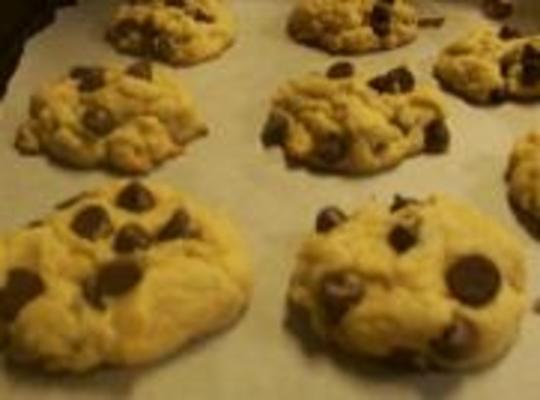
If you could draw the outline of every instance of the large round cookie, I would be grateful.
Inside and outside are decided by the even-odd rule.
[[[372,173],[397,165],[405,159],[421,152],[432,153],[441,153],[447,150],[450,138],[442,103],[438,92],[425,85],[417,85],[411,72],[405,67],[399,67],[375,77],[366,77],[355,73],[353,64],[340,62],[331,66],[325,74],[312,73],[283,85],[274,96],[270,115],[263,130],[262,138],[265,146],[281,146],[289,164],[294,165],[298,164],[326,172],[353,174]]]
[[[288,20],[288,31],[292,38],[299,42],[325,50],[330,53],[349,54],[357,54],[376,50],[396,48],[414,40],[417,35],[418,25],[416,9],[406,0],[299,0]]]
[[[218,56],[234,42],[235,28],[233,16],[226,0],[131,0],[126,4],[120,6],[107,32],[107,39],[119,52],[150,58],[174,65],[192,65]]]
[[[514,146],[510,155],[509,162],[506,174],[506,179],[510,204],[515,212],[518,219],[534,236],[540,237],[540,133],[534,132],[518,138]]]
[[[164,357],[197,338],[228,326],[238,318],[247,304],[251,286],[251,274],[242,245],[236,232],[226,218],[201,206],[190,198],[167,187],[137,182],[123,182],[108,185],[98,190],[86,192],[66,202],[45,219],[15,233],[4,236],[0,242],[0,340],[5,343],[8,358],[16,363],[29,364],[48,371],[64,371],[80,372],[102,365],[125,366],[145,363]]]
[[[31,97],[30,118],[21,126],[16,139],[16,147],[25,154],[45,153],[51,158],[65,165],[81,168],[107,168],[126,173],[146,173],[166,160],[182,153],[189,142],[206,135],[207,129],[195,109],[191,97],[176,77],[159,67],[146,62],[138,62],[125,68],[93,66],[80,66],[72,68],[68,75],[57,82],[46,85]]]
[[[499,103],[507,99],[524,100],[533,100],[540,99],[540,36],[521,37],[517,31],[504,26],[499,32],[489,28],[483,28],[468,34],[445,48],[439,55],[434,68],[435,74],[445,87],[468,100],[477,103]]]
[[[291,304],[307,312],[309,324],[320,337],[350,353],[421,367],[439,367],[451,369],[464,369],[483,366],[499,358],[513,344],[524,310],[526,277],[524,267],[524,256],[520,243],[492,220],[466,205],[444,196],[434,196],[422,202],[398,197],[391,207],[372,201],[349,216],[333,207],[322,211],[317,220],[317,231],[302,246],[289,291]]]

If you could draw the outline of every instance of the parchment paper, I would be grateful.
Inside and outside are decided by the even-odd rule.
[[[495,217],[522,238],[527,246],[531,301],[540,291],[540,244],[529,238],[515,221],[507,205],[502,177],[513,138],[540,125],[540,107],[509,104],[493,108],[473,107],[449,95],[446,100],[453,135],[450,155],[441,157],[422,156],[408,160],[394,170],[366,178],[344,178],[314,175],[302,170],[287,170],[278,151],[265,152],[259,144],[259,133],[268,111],[269,99],[277,85],[297,75],[327,67],[332,59],[323,53],[297,45],[287,38],[284,27],[293,0],[234,0],[233,4],[240,26],[237,43],[221,59],[177,72],[191,90],[211,128],[211,136],[192,145],[186,156],[168,163],[151,175],[151,179],[167,182],[193,194],[206,203],[223,208],[235,219],[249,242],[257,284],[250,310],[236,327],[190,348],[152,367],[123,371],[102,371],[81,377],[48,377],[0,369],[0,400],[122,400],[197,400],[202,399],[249,400],[470,399],[540,399],[540,317],[528,312],[519,342],[505,360],[484,372],[464,375],[438,373],[397,375],[372,371],[352,363],[342,363],[324,354],[306,355],[295,336],[283,327],[285,293],[295,253],[304,235],[312,229],[314,214],[323,206],[334,203],[350,210],[372,195],[388,201],[395,192],[419,196],[433,192],[447,192],[462,198]],[[115,179],[104,172],[73,172],[51,165],[43,158],[21,158],[11,146],[17,125],[27,116],[28,96],[43,82],[59,77],[73,64],[122,60],[102,40],[104,27],[117,2],[86,0],[78,7],[63,11],[56,24],[36,38],[29,46],[0,112],[0,230],[10,230],[50,210],[51,205],[75,192]],[[424,1],[419,1],[423,14],[447,16],[443,29],[424,29],[416,42],[399,50],[351,58],[359,69],[374,73],[407,61],[423,80],[434,82],[429,72],[439,48],[483,22],[477,1]],[[534,0],[517,2],[516,24],[532,32],[540,25],[540,4]]]

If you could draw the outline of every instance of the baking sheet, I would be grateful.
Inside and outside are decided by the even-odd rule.
[[[312,229],[314,215],[323,205],[338,204],[349,210],[372,195],[387,200],[396,192],[418,196],[440,190],[465,199],[498,219],[526,242],[529,257],[530,297],[540,293],[540,245],[529,238],[516,223],[506,203],[502,176],[513,138],[540,125],[539,106],[507,104],[496,108],[471,107],[455,97],[446,96],[453,137],[450,155],[441,157],[416,157],[405,162],[397,169],[368,178],[347,178],[317,176],[301,170],[287,171],[278,151],[264,152],[257,139],[268,110],[268,100],[279,83],[310,70],[323,70],[331,61],[329,55],[291,43],[284,34],[285,22],[293,0],[233,0],[240,27],[237,44],[219,60],[177,72],[194,95],[211,128],[211,136],[194,144],[185,157],[169,162],[150,176],[191,192],[206,203],[221,206],[235,219],[249,242],[257,284],[250,310],[235,328],[192,347],[152,367],[123,371],[101,371],[81,377],[48,378],[0,369],[0,400],[166,399],[286,399],[354,399],[540,399],[540,356],[540,317],[528,312],[519,342],[507,358],[490,370],[468,375],[430,373],[401,375],[369,372],[355,365],[339,363],[324,354],[306,355],[296,338],[283,327],[285,292],[296,249],[306,233]],[[26,116],[28,97],[41,82],[57,78],[72,64],[121,60],[101,39],[104,27],[117,1],[86,0],[79,6],[62,12],[56,24],[31,42],[0,111],[0,230],[12,229],[48,211],[59,199],[114,178],[102,172],[72,172],[51,165],[43,158],[21,158],[12,147],[14,130]],[[373,73],[407,61],[423,80],[431,81],[430,68],[438,49],[483,21],[476,1],[424,1],[419,1],[423,14],[447,16],[443,29],[425,29],[414,44],[389,52],[351,58],[359,68]],[[532,32],[540,22],[540,4],[535,1],[516,0],[518,25]]]

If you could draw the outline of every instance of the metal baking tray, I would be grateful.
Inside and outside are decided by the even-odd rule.
[[[449,95],[446,99],[453,138],[449,156],[411,158],[396,169],[369,177],[349,178],[315,175],[303,170],[287,170],[278,151],[265,152],[259,142],[259,132],[268,112],[269,100],[278,85],[290,78],[314,70],[324,70],[334,58],[315,50],[297,45],[287,38],[284,27],[294,0],[232,0],[239,24],[237,43],[218,60],[176,72],[192,91],[212,134],[191,146],[186,155],[168,163],[151,175],[151,179],[172,184],[230,212],[249,242],[257,284],[249,311],[236,327],[190,348],[154,366],[124,370],[103,370],[80,377],[51,377],[0,369],[0,400],[162,400],[191,399],[237,400],[418,399],[509,399],[532,400],[540,398],[540,317],[528,312],[519,341],[507,357],[492,368],[472,374],[418,374],[372,373],[353,363],[340,363],[326,354],[308,355],[284,326],[284,298],[295,254],[304,235],[312,229],[314,215],[322,206],[335,203],[350,210],[372,195],[388,201],[395,192],[419,196],[433,192],[448,192],[471,203],[503,223],[527,244],[531,302],[540,291],[540,244],[531,239],[516,222],[507,204],[502,176],[514,137],[540,126],[540,105],[507,104],[497,107],[477,108]],[[86,188],[116,179],[104,172],[75,172],[52,165],[42,157],[22,158],[11,146],[17,126],[26,117],[29,95],[43,82],[58,78],[73,64],[117,61],[126,59],[114,53],[103,40],[103,30],[118,1],[85,0],[77,7],[63,10],[55,24],[31,41],[0,110],[0,230],[11,230],[49,211],[54,203]],[[439,48],[487,20],[481,16],[478,0],[417,1],[423,15],[444,15],[447,21],[441,29],[424,29],[416,42],[397,50],[350,58],[361,70],[375,73],[406,61],[424,81],[433,81],[431,67]],[[511,22],[531,33],[540,29],[540,1],[515,0],[517,10]]]

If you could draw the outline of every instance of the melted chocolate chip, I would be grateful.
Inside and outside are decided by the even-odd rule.
[[[112,223],[107,212],[103,207],[96,205],[92,205],[82,208],[74,217],[70,226],[75,233],[82,238],[94,241],[108,236],[112,231]]]
[[[315,153],[315,157],[326,164],[335,164],[343,160],[347,155],[349,148],[349,141],[347,137],[343,135],[329,134],[316,139]]]
[[[131,19],[124,19],[115,24],[113,28],[108,32],[108,38],[111,40],[122,40],[122,38],[129,37],[133,36],[135,33],[138,37],[142,35],[142,26],[137,20]]]
[[[430,122],[424,129],[424,152],[431,154],[438,154],[446,152],[449,146],[450,142],[450,134],[447,126],[444,120],[440,119],[435,119]]]
[[[113,246],[118,253],[128,253],[140,250],[147,249],[151,243],[151,238],[144,228],[137,224],[134,223],[126,225],[121,228],[116,237]]]
[[[348,78],[354,75],[355,71],[353,63],[343,61],[345,62],[339,62],[335,63],[329,67],[326,73],[326,76],[331,79],[339,79]]]
[[[462,257],[450,265],[446,273],[446,284],[452,296],[464,304],[473,307],[481,307],[486,305],[492,301],[497,295],[502,284],[502,279],[499,271],[495,264],[484,256],[475,254]]]
[[[134,289],[139,283],[142,280],[143,274],[138,264],[131,260],[116,260],[104,266],[100,269],[95,282],[95,292],[99,298],[105,297],[106,296],[117,297],[124,295]]]
[[[352,307],[360,302],[365,294],[365,288],[359,275],[353,271],[335,271],[328,274],[322,278],[319,289],[318,296],[318,300],[323,308],[326,319],[330,324],[336,324],[340,322],[345,315]]]
[[[503,102],[506,98],[506,91],[502,88],[498,88],[492,90],[489,97],[492,104],[499,104]]]
[[[174,213],[168,221],[163,227],[160,231],[157,236],[157,240],[162,241],[169,241],[177,239],[194,237],[196,233],[192,227],[192,223],[189,214],[183,210],[179,209]]]
[[[266,147],[278,146],[282,146],[285,142],[287,138],[288,132],[288,119],[280,113],[271,113],[265,124],[261,137],[263,145]]]
[[[396,225],[390,232],[387,238],[388,242],[393,249],[399,254],[405,253],[415,246],[418,240],[417,234],[410,229],[405,227],[401,225]]]
[[[27,269],[21,268],[14,268],[8,272],[6,284],[4,288],[0,290],[0,319],[7,322],[11,322],[15,320],[20,312],[25,306],[36,298],[45,291],[45,286],[41,277],[36,273]]]
[[[385,364],[392,368],[400,370],[404,370],[416,369],[420,367],[420,363],[419,361],[421,357],[418,351],[410,348],[402,347],[397,347],[393,349],[385,359]]]
[[[146,60],[141,60],[131,65],[126,69],[126,73],[131,76],[144,80],[151,81],[153,76],[152,63]]]
[[[317,216],[316,221],[316,231],[320,233],[325,233],[330,231],[341,224],[347,220],[347,217],[344,212],[340,209],[334,206],[330,206],[321,210]]]
[[[147,189],[144,185],[136,181],[133,181],[125,186],[118,195],[116,199],[116,205],[121,208],[125,209],[129,211],[139,213],[147,211],[155,207],[156,201],[151,191]]]
[[[390,211],[393,213],[398,211],[412,204],[419,204],[418,200],[409,197],[405,197],[398,194],[397,193],[394,197],[392,205],[390,207]]]
[[[112,113],[106,108],[102,106],[96,105],[87,108],[83,114],[81,119],[83,126],[95,135],[99,137],[103,137],[108,135],[114,130],[117,125],[117,123]]]
[[[442,332],[441,336],[430,342],[432,349],[440,356],[452,360],[461,359],[471,355],[474,350],[478,337],[478,333],[473,325],[467,320],[463,318],[458,318]]]
[[[389,7],[379,3],[376,3],[373,8],[370,17],[370,25],[373,31],[377,36],[381,37],[385,37],[390,34],[391,26],[391,20],[392,16]]]
[[[482,6],[485,14],[487,16],[494,19],[505,19],[511,16],[514,10],[514,6],[513,5],[512,0],[483,0]]]
[[[99,89],[103,87],[106,83],[105,76],[105,70],[100,67],[91,67],[79,66],[73,68],[70,72],[70,77],[78,82],[78,87],[79,91],[84,92],[91,92]]]
[[[505,25],[501,27],[501,28],[498,35],[500,39],[507,40],[515,39],[523,37],[522,33],[519,29]]]
[[[211,15],[203,11],[204,10],[197,9],[192,15],[193,17],[196,21],[209,24],[215,22],[215,18]]]
[[[174,55],[174,47],[170,37],[166,33],[158,32],[154,32],[149,38],[150,47],[149,51],[150,55],[151,55],[157,59],[162,60],[168,61],[173,59]]]
[[[387,93],[392,94],[407,93],[413,90],[415,86],[415,80],[414,76],[407,67],[402,66],[393,69],[382,75],[377,76],[368,81],[368,85],[379,93]]]
[[[171,7],[182,8],[186,7],[186,0],[166,0],[164,4]]]
[[[525,86],[532,86],[540,83],[540,51],[530,44],[526,44],[523,50],[521,60],[522,68],[521,83]]]

